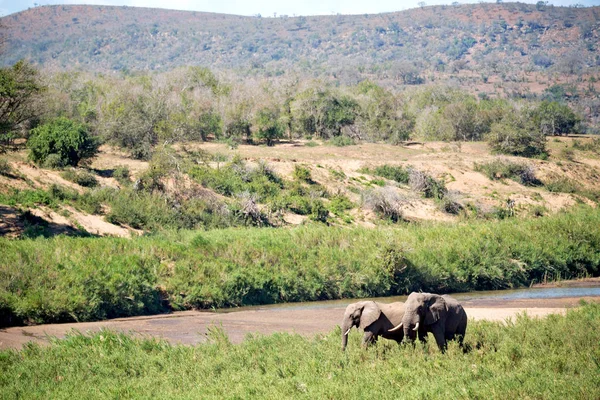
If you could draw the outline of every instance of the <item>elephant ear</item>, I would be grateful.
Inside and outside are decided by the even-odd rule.
[[[381,313],[381,310],[375,302],[371,301],[364,302],[363,310],[361,315],[360,324],[360,328],[364,329],[376,321],[379,317]]]
[[[444,314],[447,310],[446,303],[441,296],[435,296],[431,298],[425,317],[425,324],[430,325],[438,321]]]

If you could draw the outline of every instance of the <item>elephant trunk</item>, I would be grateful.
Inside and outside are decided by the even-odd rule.
[[[347,345],[349,332],[353,325],[352,326],[351,322],[344,321],[342,328],[341,326],[342,338],[342,350],[345,350]]]
[[[404,336],[406,340],[413,340],[415,336],[415,332],[414,331],[411,327],[413,323],[415,315],[409,313],[405,313],[402,323],[404,332]],[[417,329],[418,327],[418,318],[417,320]]]

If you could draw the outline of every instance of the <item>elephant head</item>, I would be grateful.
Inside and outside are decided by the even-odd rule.
[[[360,327],[362,330],[366,328],[377,320],[381,314],[381,310],[375,302],[371,301],[363,301],[348,305],[344,314],[341,328],[342,332],[342,348],[344,351],[347,345],[348,335],[353,326]]]
[[[418,293],[414,292],[409,295],[405,305],[405,312],[401,323],[392,330],[404,329],[404,337],[410,339],[414,339],[416,333],[420,331],[422,332],[426,331],[428,327],[436,323],[441,320],[445,321],[447,310],[446,303],[443,297],[436,294],[424,293]]]

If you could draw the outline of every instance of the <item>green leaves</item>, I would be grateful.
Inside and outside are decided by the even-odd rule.
[[[51,155],[57,159],[56,163],[63,166],[69,165],[73,166],[77,166],[81,159],[93,157],[96,153],[100,142],[95,138],[90,136],[85,126],[76,122],[60,116],[59,118],[31,130],[31,135],[27,143],[29,150],[29,156],[31,160],[39,164],[44,164]]]

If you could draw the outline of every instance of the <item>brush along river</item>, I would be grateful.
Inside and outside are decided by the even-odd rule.
[[[172,343],[191,345],[206,341],[208,330],[214,326],[222,328],[233,343],[239,343],[249,334],[262,334],[267,335],[279,332],[297,333],[306,336],[329,332],[335,328],[340,322],[347,304],[357,301],[356,298],[332,301],[280,304],[276,305],[247,307],[213,311],[188,311],[150,316],[123,318],[94,322],[36,325],[38,326],[13,327],[0,330],[0,349],[11,348],[20,348],[27,342],[47,343],[49,336],[63,337],[68,333],[74,330],[84,333],[107,329],[130,333],[136,335],[161,337]],[[600,277],[579,281],[572,281],[525,289],[463,293],[451,294],[463,304],[470,319],[503,321],[524,312],[531,317],[541,317],[554,313],[564,313],[566,308],[579,306],[581,300],[592,302],[600,302]],[[373,299],[382,302],[404,301],[406,296]]]

